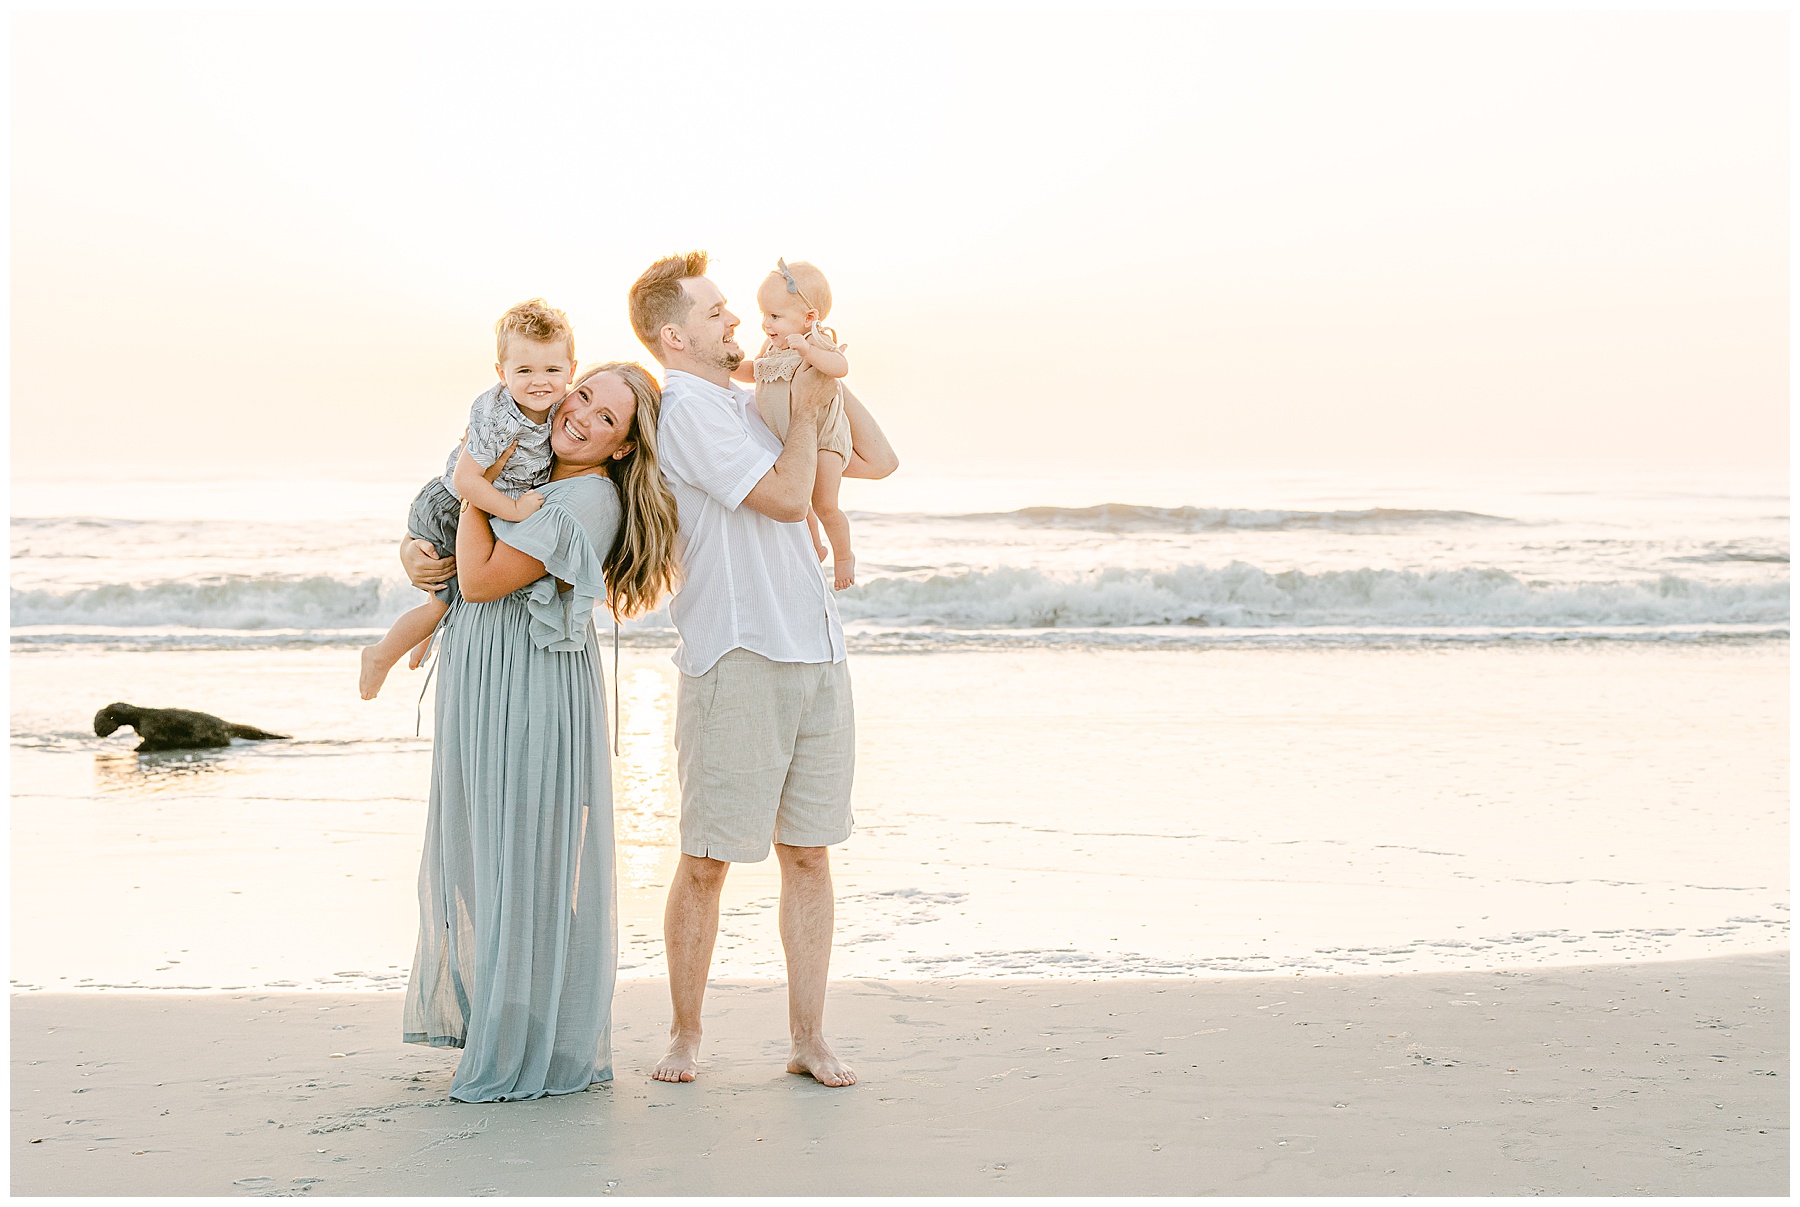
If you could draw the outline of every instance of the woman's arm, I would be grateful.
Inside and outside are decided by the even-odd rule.
[[[498,599],[541,578],[546,572],[544,563],[494,538],[488,513],[472,505],[465,508],[458,525],[457,558],[459,589],[464,598],[472,602],[485,602]]]
[[[851,430],[854,454],[844,472],[844,476],[872,479],[884,478],[895,471],[899,464],[897,455],[877,422],[846,385],[842,391],[847,416]]]

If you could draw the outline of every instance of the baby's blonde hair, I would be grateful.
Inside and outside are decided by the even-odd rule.
[[[824,274],[815,266],[807,261],[787,262],[787,267],[804,300],[817,312],[818,317],[821,321],[829,315],[832,304],[832,296],[830,286]],[[778,268],[772,275],[782,282],[785,290],[786,281]]]
[[[549,307],[543,298],[534,298],[513,306],[495,324],[497,359],[504,361],[509,340],[516,337],[547,344],[561,340],[565,344],[568,356],[572,361],[575,352],[572,329],[565,312]]]

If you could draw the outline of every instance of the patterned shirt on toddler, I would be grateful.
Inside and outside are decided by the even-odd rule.
[[[516,441],[518,445],[492,484],[503,493],[514,498],[547,482],[551,467],[550,432],[556,409],[553,405],[545,423],[535,424],[521,412],[504,384],[497,384],[473,401],[465,442],[451,450],[442,482],[452,495],[460,498],[453,481],[456,464],[463,447],[485,472]]]

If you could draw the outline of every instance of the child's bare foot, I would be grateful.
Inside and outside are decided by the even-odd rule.
[[[834,561],[834,589],[842,591],[855,583],[855,555],[846,555]]]
[[[823,562],[829,554],[829,547],[818,532],[816,530],[812,532],[812,537],[817,557],[820,562]]]
[[[408,669],[417,670],[423,663],[429,650],[431,638],[429,637],[412,648],[408,661]]]
[[[359,681],[359,695],[364,701],[376,698],[392,665],[383,665],[377,654],[377,646],[371,645],[361,649]]]

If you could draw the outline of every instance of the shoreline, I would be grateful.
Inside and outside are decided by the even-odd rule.
[[[615,1081],[590,1093],[516,1104],[452,1104],[444,1095],[457,1054],[400,1044],[398,994],[25,994],[12,997],[13,1194],[1631,1194],[1786,1194],[1788,1183],[1788,954],[1449,973],[1064,981],[834,981],[827,1028],[862,1083],[837,1091],[783,1073],[785,998],[780,982],[717,982],[709,992],[707,1053],[695,1086],[666,1086],[648,1079],[668,1013],[663,981],[622,982],[614,1006]]]
[[[832,852],[839,976],[899,980],[1434,971],[1747,954],[1789,947],[1786,650],[1543,648],[1428,654],[1229,652],[1201,655],[1056,652],[870,658],[857,664],[856,833]],[[119,985],[289,988],[336,979],[341,993],[397,982],[417,941],[417,881],[432,749],[415,731],[417,688],[347,709],[355,655],[293,651],[277,654],[50,656],[14,659],[14,898],[32,903],[34,923],[15,934],[10,978],[51,991],[88,979]],[[660,974],[665,894],[678,859],[679,795],[672,746],[677,674],[664,657],[624,651],[617,686],[623,721],[613,779],[621,962],[629,978]],[[93,738],[92,708],[112,698],[195,705],[301,738],[181,757],[133,754],[129,737]],[[773,859],[734,869],[723,893],[717,976],[779,979],[778,874]]]

